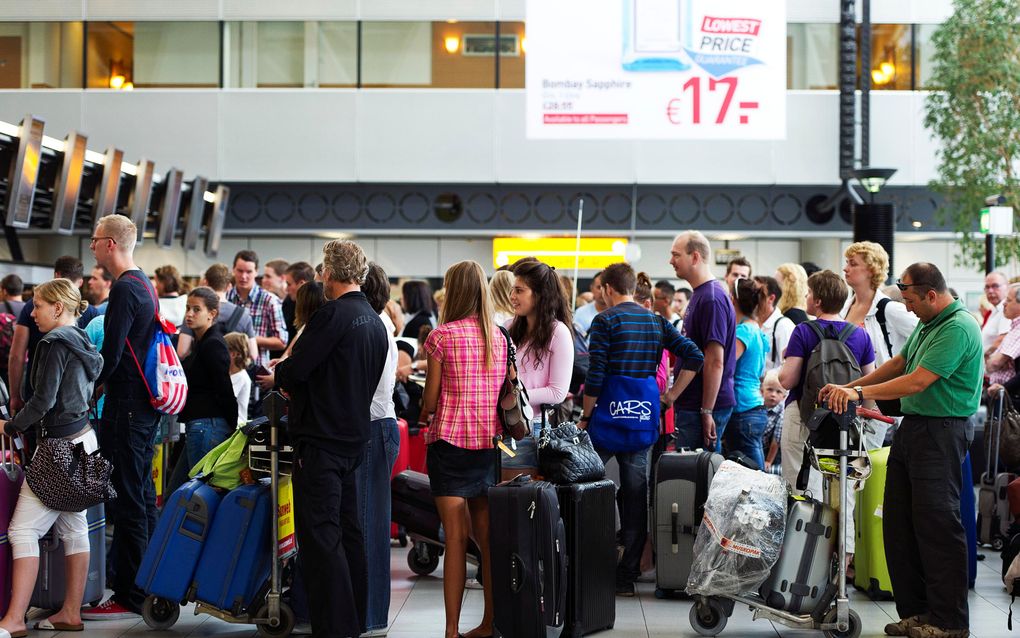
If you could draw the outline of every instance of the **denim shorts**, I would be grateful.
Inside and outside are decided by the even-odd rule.
[[[428,445],[427,454],[427,463],[431,489],[433,496],[452,496],[466,498],[485,496],[489,487],[495,484],[495,470],[496,452],[490,448],[471,450],[457,447],[443,440],[438,440]]]

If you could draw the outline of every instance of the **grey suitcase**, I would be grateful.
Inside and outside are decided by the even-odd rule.
[[[838,539],[838,526],[836,510],[815,500],[798,497],[791,501],[787,521],[787,527],[780,555],[769,576],[759,589],[760,594],[769,606],[792,613],[809,615],[826,611],[835,591],[832,575]]]
[[[47,609],[58,609],[64,604],[65,586],[65,566],[63,545],[59,538],[51,530],[40,539],[40,557],[39,572],[31,600],[31,606]],[[97,605],[103,601],[106,583],[106,525],[105,508],[102,503],[87,510],[87,516],[89,528],[90,560],[82,605]]]
[[[987,446],[985,471],[981,475],[978,496],[977,532],[979,543],[992,546],[995,551],[1000,551],[1008,538],[1008,530],[1012,522],[1007,495],[1007,486],[1017,475],[1007,472],[1000,472],[999,451],[1003,410],[1003,397],[1001,393],[997,405],[989,410],[985,435]]]
[[[693,551],[694,543],[704,510],[704,506],[713,477],[724,459],[721,455],[702,451],[682,451],[662,454],[656,465],[654,504],[654,543],[656,566],[656,597],[663,598],[685,591],[693,561]]]

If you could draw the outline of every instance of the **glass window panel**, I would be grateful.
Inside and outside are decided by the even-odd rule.
[[[150,88],[215,88],[219,86],[220,61],[220,30],[217,22],[89,22],[87,30],[88,88],[135,89]]]
[[[927,24],[921,24],[916,27],[916,80],[918,89],[933,89],[931,79],[933,67],[934,48],[931,41],[932,37],[939,25]]]
[[[500,27],[501,40],[503,41],[499,59],[499,88],[525,88],[525,61],[526,49],[525,22],[501,22]],[[516,51],[510,49],[512,43],[516,43]],[[506,41],[509,36],[512,40]]]
[[[876,90],[912,90],[911,40],[910,25],[904,24],[875,24],[872,28],[872,46],[870,66],[862,71],[870,73],[872,80],[872,88]]]
[[[305,22],[259,22],[257,28],[256,54],[257,74],[257,86],[268,88],[291,87],[303,87],[304,83]]]
[[[319,22],[318,27],[318,87],[352,87],[357,85],[357,22]]]
[[[787,27],[787,88],[793,90],[838,90],[838,68],[839,34],[837,24],[789,23]]]
[[[362,26],[362,86],[369,87],[493,88],[495,84],[496,43],[494,22],[365,22]],[[501,39],[503,47],[513,46],[519,50],[519,43],[515,37],[510,36]]]
[[[4,22],[0,24],[0,89],[10,89],[81,88],[82,78],[82,44],[83,30],[81,22],[38,22],[34,23]]]

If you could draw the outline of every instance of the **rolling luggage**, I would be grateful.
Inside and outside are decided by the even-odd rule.
[[[40,539],[40,555],[39,572],[31,599],[31,606],[52,610],[59,609],[64,603],[66,575],[64,549],[61,541],[51,530]],[[103,601],[106,583],[106,526],[105,507],[102,503],[87,510],[87,515],[89,534],[90,558],[82,604],[95,606]]]
[[[172,602],[186,601],[198,565],[203,546],[208,538],[213,520],[221,500],[216,491],[200,479],[193,479],[183,485],[172,494],[166,504],[144,555],[134,583],[147,593]]]
[[[993,546],[994,550],[1001,551],[1007,539],[1007,531],[1011,523],[1007,489],[1010,482],[1016,479],[1016,475],[1008,472],[1000,472],[999,451],[1003,410],[1003,396],[1001,392],[996,406],[990,410],[985,435],[989,440],[985,471],[981,476],[978,497],[977,533],[979,543]]]
[[[419,428],[416,426],[409,426],[408,433],[409,442],[408,449],[408,469],[427,475],[427,446],[425,443],[425,436],[429,428]]]
[[[790,504],[785,537],[779,558],[759,592],[769,606],[796,614],[812,614],[817,610],[826,611],[836,590],[832,580],[832,567],[838,539],[837,511],[821,502],[801,497],[795,497]]]
[[[617,553],[614,529],[616,486],[610,479],[590,483],[557,486],[560,510],[566,533],[566,549],[568,560],[568,574],[564,625],[560,638],[577,638],[600,630],[613,628],[615,621],[615,590]]]
[[[693,560],[693,548],[698,529],[700,525],[711,481],[723,460],[722,456],[711,452],[699,451],[682,451],[674,453],[665,453],[659,458],[655,471],[654,504],[654,540],[656,564],[656,597],[663,598],[678,593],[683,593],[687,585]]]
[[[411,470],[402,472],[391,480],[391,520],[401,527],[414,544],[413,548],[409,551],[407,560],[410,570],[419,575],[431,574],[438,566],[445,541],[440,518],[431,492],[429,479],[427,475]],[[468,539],[467,555],[476,563],[480,562],[480,552],[473,540]]]
[[[24,479],[24,473],[21,465],[14,462],[14,453],[10,439],[0,434],[0,612],[5,614],[10,603],[12,584],[12,575],[13,559],[10,545],[7,536],[7,532],[16,504],[21,485]],[[7,418],[6,407],[0,410],[0,417]]]
[[[560,510],[555,486],[545,481],[534,481],[529,477],[523,476],[490,488],[488,495],[490,516],[492,592],[495,630],[505,638],[545,638],[547,626],[557,627],[563,624],[567,579],[566,533]]]
[[[893,593],[885,553],[883,530],[883,509],[888,460],[890,448],[885,447],[869,451],[872,468],[872,474],[857,497],[857,503],[854,514],[856,518],[856,547],[854,557],[855,587],[863,591],[873,600],[893,600]]]
[[[397,419],[397,425],[399,436],[399,443],[398,454],[395,460],[391,473],[391,480],[403,471],[410,469],[409,435],[407,422],[401,419]],[[391,539],[398,540],[401,547],[407,547],[407,538],[406,533],[396,522],[391,522]]]
[[[257,606],[256,596],[268,580],[274,555],[271,549],[271,525],[276,523],[273,516],[270,489],[264,484],[241,485],[227,494],[220,504],[202,552],[194,579],[195,599],[238,616],[251,606]]]

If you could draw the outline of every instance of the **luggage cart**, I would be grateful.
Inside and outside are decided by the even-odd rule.
[[[798,629],[821,630],[827,638],[859,638],[862,628],[860,617],[849,606],[846,579],[846,532],[849,513],[844,505],[848,499],[851,480],[848,476],[849,464],[854,460],[867,457],[864,441],[864,419],[873,419],[892,424],[895,420],[876,411],[864,408],[854,401],[848,405],[848,411],[853,410],[854,418],[839,418],[839,449],[832,450],[824,449],[810,450],[811,462],[822,473],[826,491],[831,490],[834,478],[838,483],[839,507],[835,580],[835,594],[831,600],[819,606],[814,614],[802,615],[771,607],[758,593],[738,596],[695,596],[689,619],[693,629],[701,636],[716,636],[724,629],[736,603],[747,605],[753,613],[753,620],[764,619]],[[858,444],[854,450],[850,447],[850,427],[858,432]],[[823,456],[838,458],[838,468],[818,461]],[[868,478],[866,473],[853,480]]]
[[[250,606],[244,609],[223,609],[195,600],[195,586],[189,589],[188,600],[196,602],[194,615],[202,613],[230,623],[256,625],[258,634],[264,638],[283,638],[290,635],[296,622],[294,613],[288,604],[282,601],[282,581],[283,561],[278,554],[278,528],[276,514],[279,510],[278,493],[281,465],[280,456],[281,450],[279,429],[286,400],[276,391],[268,394],[263,403],[265,414],[263,423],[268,423],[269,439],[269,470],[272,516],[270,521],[271,529],[269,550],[273,556],[269,580],[255,597]],[[180,603],[150,595],[145,600],[142,611],[142,618],[148,626],[155,630],[166,630],[173,626],[179,618],[181,607]]]

